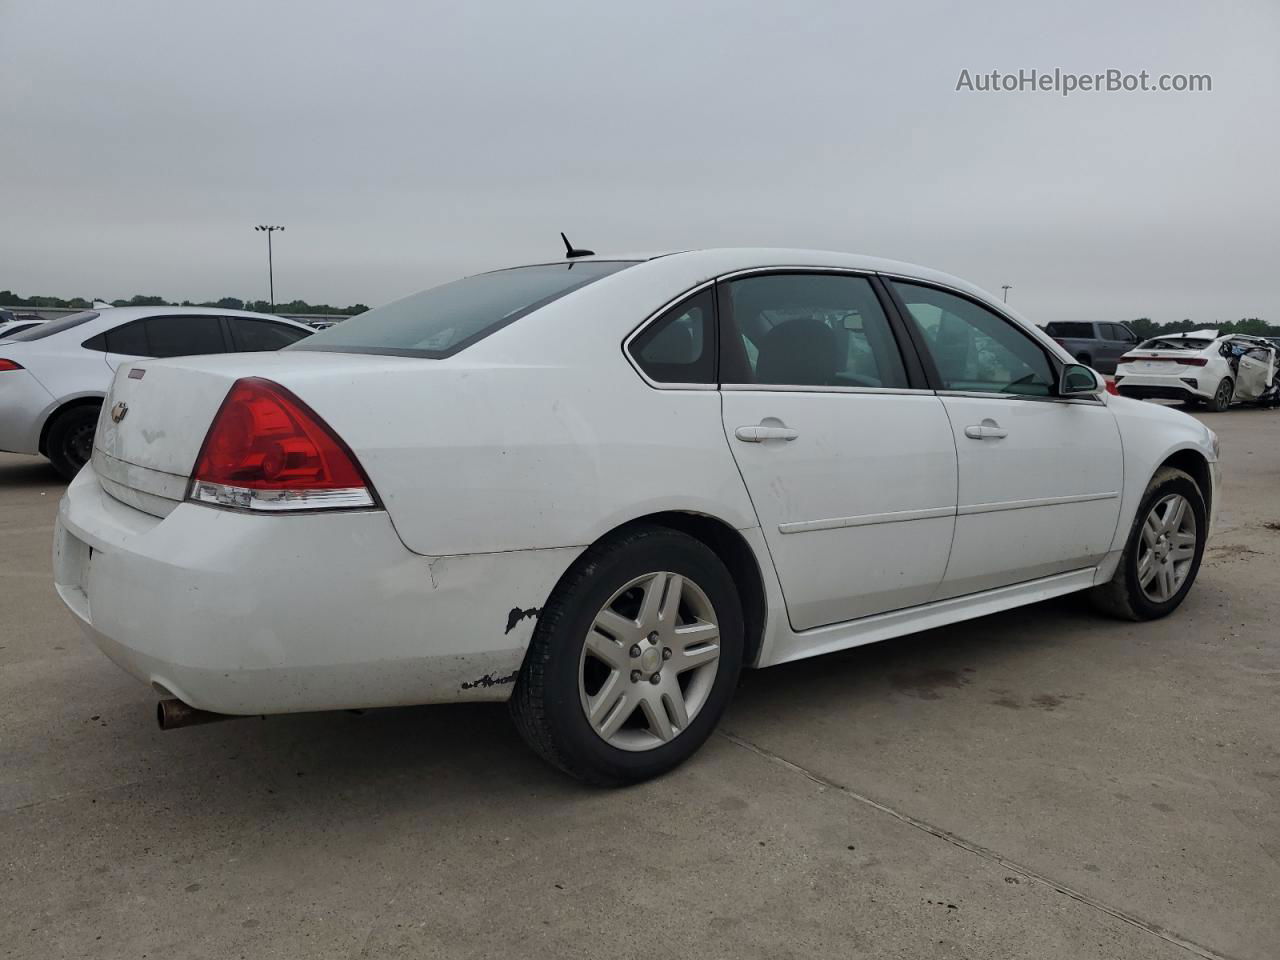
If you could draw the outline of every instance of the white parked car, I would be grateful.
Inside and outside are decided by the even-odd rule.
[[[1168,399],[1207,404],[1209,411],[1223,411],[1234,402],[1280,402],[1276,345],[1265,338],[1237,335],[1218,336],[1218,330],[1202,330],[1158,337],[1144,341],[1122,357],[1116,369],[1115,384],[1120,395],[1142,399]]]
[[[122,364],[142,358],[278,349],[313,333],[308,326],[276,317],[239,311],[175,307],[124,307],[77,313],[36,326],[0,343],[0,451],[46,456],[68,480],[88,461],[92,448],[94,425],[116,369]]]
[[[1175,410],[1114,397],[1042,332],[969,283],[920,267],[834,252],[735,249],[689,252],[647,259],[588,257],[475,275],[372,310],[277,353],[122,363],[103,410],[91,463],[71,484],[59,508],[55,549],[56,588],[89,637],[114,661],[157,691],[163,727],[212,717],[508,698],[528,743],[559,768],[594,783],[626,783],[659,774],[690,756],[718,723],[744,666],[766,667],[1089,589],[1105,607],[1136,620],[1163,616],[1181,604],[1196,576],[1217,496],[1217,438],[1199,422]]]
[[[34,319],[16,319],[6,322],[0,322],[0,342],[25,331],[42,325],[48,321]]]

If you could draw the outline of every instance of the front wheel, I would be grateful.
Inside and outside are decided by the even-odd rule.
[[[1212,412],[1221,412],[1226,410],[1232,402],[1234,391],[1234,384],[1230,377],[1225,377],[1219,384],[1212,399],[1207,402],[1207,409]]]
[[[1122,557],[1111,580],[1091,591],[1092,599],[1104,611],[1125,619],[1148,620],[1166,616],[1182,603],[1195,580],[1201,562],[1208,530],[1208,518],[1203,495],[1193,478],[1183,471],[1166,467],[1158,471],[1151,481],[1138,511]]]
[[[577,779],[600,785],[618,785],[646,780],[674,768],[695,753],[718,723],[734,690],[742,664],[744,631],[740,600],[731,575],[716,555],[704,544],[672,529],[645,525],[591,547],[566,576],[542,611],[510,702],[513,718],[524,739],[546,760]]]

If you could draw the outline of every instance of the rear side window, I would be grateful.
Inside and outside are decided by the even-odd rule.
[[[709,287],[665,312],[630,343],[631,354],[645,374],[655,381],[665,383],[710,384],[715,382],[714,321],[714,297],[713,288]]]
[[[1046,325],[1046,331],[1051,337],[1085,339],[1094,339],[1093,324],[1085,322],[1056,322]]]
[[[231,331],[236,350],[242,352],[273,351],[289,345],[307,336],[309,331],[270,321],[240,317],[227,317],[227,322]]]
[[[728,282],[733,334],[726,325],[723,381],[727,383],[804,387],[903,388],[909,386],[904,364],[888,320],[869,281],[862,276],[787,273],[749,277]]]
[[[180,315],[143,318],[107,331],[85,342],[84,347],[120,355],[162,358],[227,352],[218,317]]]
[[[634,261],[577,261],[521,267],[472,276],[436,287],[358,315],[296,343],[288,349],[381,354],[435,358],[448,357],[526,315],[586,285],[632,265]]]
[[[91,311],[86,311],[70,315],[32,328],[10,338],[15,341],[30,341],[39,340],[60,332],[83,324],[100,316],[99,312]]]

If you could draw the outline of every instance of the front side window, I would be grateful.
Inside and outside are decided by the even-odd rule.
[[[649,378],[661,383],[710,384],[715,383],[713,289],[707,288],[671,308],[636,336],[629,346],[630,354]]]
[[[1065,339],[1094,339],[1093,324],[1086,322],[1055,322],[1046,325],[1046,332],[1053,337]]]
[[[563,263],[532,265],[476,275],[439,286],[358,315],[298,342],[287,349],[380,354],[434,358],[448,357],[518,319],[586,285],[632,265],[634,261],[571,260]]]
[[[997,314],[963,297],[933,288],[895,281],[893,286],[906,305],[910,317],[920,330],[945,390],[1048,396],[1055,392],[1055,377],[1047,354],[1034,339]]]
[[[734,340],[726,344],[725,382],[804,387],[904,388],[909,385],[899,348],[871,283],[864,277],[830,274],[787,273],[745,277],[727,282]]]
[[[227,351],[218,317],[180,316],[152,317],[142,321],[145,326],[149,349],[148,355],[157,358],[220,353]]]

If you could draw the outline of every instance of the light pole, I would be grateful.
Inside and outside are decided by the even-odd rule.
[[[1003,297],[1003,302],[1007,303],[1008,290],[1012,289],[1012,285],[1005,284],[1002,285]]]
[[[270,308],[273,313],[274,310],[274,293],[273,272],[272,249],[272,233],[276,231],[284,231],[285,226],[267,225],[259,225],[254,228],[256,231],[265,232],[268,240],[268,254],[269,274]]]

